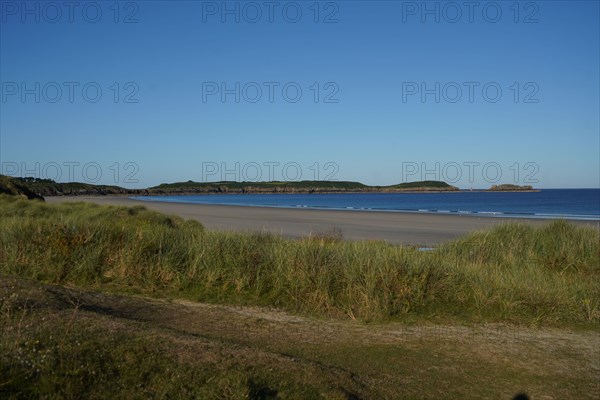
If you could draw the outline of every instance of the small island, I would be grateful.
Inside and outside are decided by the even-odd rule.
[[[538,189],[534,189],[532,186],[528,185],[521,185],[523,186],[512,184],[502,184],[498,185],[494,185],[486,191],[501,192],[539,192],[539,190]]]

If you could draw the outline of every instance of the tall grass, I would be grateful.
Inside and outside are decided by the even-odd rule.
[[[541,227],[510,223],[489,231],[475,233],[430,252],[423,252],[413,247],[374,242],[349,242],[326,236],[291,240],[272,235],[207,232],[199,223],[163,215],[140,207],[127,208],[80,203],[53,205],[2,196],[0,200],[0,273],[45,281],[183,297],[204,301],[243,304],[271,305],[297,312],[365,320],[378,320],[429,317],[553,324],[570,323],[599,323],[600,316],[600,236],[597,229],[581,227],[558,220]]]

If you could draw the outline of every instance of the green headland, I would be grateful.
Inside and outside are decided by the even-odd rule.
[[[27,178],[17,178],[5,176],[0,176],[0,191],[10,194],[17,190],[30,192],[39,196],[75,195],[161,195],[227,193],[319,193],[370,192],[445,192],[460,191],[456,187],[440,181],[424,181],[403,183],[386,186],[369,186],[359,182],[345,181],[291,181],[247,182],[224,181],[214,182],[200,182],[188,181],[172,183],[166,183],[144,189],[129,189],[113,185],[97,185],[77,182],[61,183],[49,179]]]

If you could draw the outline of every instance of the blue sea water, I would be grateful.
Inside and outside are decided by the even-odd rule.
[[[421,213],[439,213],[505,217],[540,218],[558,218],[588,220],[600,220],[600,189],[545,189],[538,192],[487,192],[467,191],[448,193],[363,193],[341,194],[221,194],[166,196],[139,196],[134,198],[139,200],[184,203],[252,206],[295,208],[335,209],[406,212]]]

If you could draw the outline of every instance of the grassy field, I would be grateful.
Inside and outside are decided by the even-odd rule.
[[[128,208],[96,205],[85,203],[50,205],[5,196],[0,199],[0,273],[48,282],[183,298],[207,302],[273,306],[297,313],[373,321],[393,319],[451,319],[487,322],[515,322],[529,324],[597,324],[600,320],[600,257],[599,232],[592,228],[576,227],[565,222],[554,222],[540,228],[519,224],[504,225],[487,232],[476,233],[428,252],[381,242],[346,242],[333,235],[291,240],[269,235],[208,232],[198,223],[149,211],[141,207]]]
[[[170,302],[128,295],[124,296],[4,277],[0,281],[0,398],[101,399],[113,398],[144,399],[510,399],[520,392],[527,392],[534,399],[595,399],[599,390],[600,337],[596,332],[550,328],[536,329],[511,325],[409,325],[391,322],[383,324],[364,324],[357,321],[307,318],[265,308],[237,307],[177,301]]]
[[[80,203],[53,205],[0,195],[0,397],[17,398],[340,398],[509,398],[521,390],[546,398],[593,398],[599,389],[598,326],[600,319],[600,239],[598,229],[579,227],[560,221],[540,227],[509,223],[490,231],[478,232],[430,251],[378,242],[347,242],[335,232],[297,240],[284,239],[276,236],[209,232],[198,223],[160,214],[138,207],[126,208]]]

